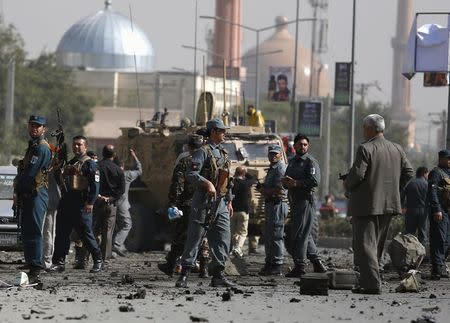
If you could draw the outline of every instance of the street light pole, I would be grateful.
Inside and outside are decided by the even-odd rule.
[[[196,123],[196,111],[197,99],[196,95],[197,91],[197,43],[198,23],[198,0],[195,0],[195,23],[194,44],[194,83],[193,104],[193,121],[195,125]]]
[[[354,139],[355,133],[355,115],[354,92],[354,88],[355,60],[354,55],[355,57],[355,41],[356,7],[356,0],[353,0],[353,7],[352,28],[352,32],[351,67],[351,82],[350,101],[351,105],[350,106],[350,114],[349,145],[349,167],[352,167],[354,159],[354,147],[355,137]]]
[[[299,22],[299,0],[297,0],[296,9],[296,18],[295,23],[296,21],[295,30],[295,34],[294,57],[294,70],[293,83],[291,99],[291,114],[292,118],[291,125],[291,130],[293,134],[296,130],[296,122],[295,118],[296,104],[296,98],[297,76],[297,71],[298,65],[297,67],[298,55],[298,44]]]
[[[259,109],[259,101],[260,97],[259,90],[259,47],[260,35],[260,31],[258,30],[256,30],[256,54],[255,61],[256,59],[255,68],[256,68],[255,73],[255,108],[258,109]]]
[[[311,49],[310,66],[309,87],[309,97],[311,98],[313,94],[313,87],[314,67],[314,61],[315,49],[316,29],[316,20],[313,23],[312,27],[311,44]],[[313,19],[317,19],[317,9],[318,5],[314,5],[313,15]]]

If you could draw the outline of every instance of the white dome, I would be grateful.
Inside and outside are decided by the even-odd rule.
[[[76,23],[66,31],[59,43],[56,52],[57,62],[61,65],[73,68],[78,68],[123,71],[135,71],[134,55],[136,55],[136,64],[138,72],[151,72],[154,68],[154,51],[150,42],[143,31],[136,24],[131,25],[131,21],[126,17],[112,10],[111,5],[111,0],[106,0],[104,9],[94,14],[82,19]]]

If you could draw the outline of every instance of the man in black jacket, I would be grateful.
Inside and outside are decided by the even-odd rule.
[[[104,145],[102,152],[103,159],[98,162],[98,168],[100,172],[100,186],[99,195],[94,206],[95,228],[96,235],[101,235],[101,246],[102,256],[105,261],[111,259],[112,253],[112,242],[116,218],[117,207],[116,207],[118,199],[125,193],[125,179],[123,170],[117,165],[114,162],[115,153],[113,145]]]

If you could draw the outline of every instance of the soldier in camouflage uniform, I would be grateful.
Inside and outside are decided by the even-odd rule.
[[[194,191],[194,187],[186,181],[185,174],[191,161],[192,152],[199,148],[203,145],[203,137],[199,135],[190,135],[187,140],[187,145],[188,151],[181,153],[177,159],[173,173],[168,197],[169,201],[169,207],[176,207],[183,212],[183,216],[175,221],[174,236],[171,246],[171,249],[166,256],[166,263],[158,264],[158,268],[169,276],[173,275],[177,259],[182,255],[187,236],[187,231],[192,200]],[[200,277],[208,277],[207,266],[209,259],[209,252],[206,238],[203,242],[199,255],[200,267]]]
[[[233,285],[224,275],[225,262],[229,253],[231,239],[230,228],[230,217],[233,213],[231,188],[229,181],[229,174],[230,162],[227,152],[221,144],[225,139],[225,135],[228,128],[221,119],[216,118],[206,122],[207,129],[208,143],[193,153],[191,162],[186,173],[187,180],[195,187],[192,203],[186,242],[182,258],[182,271],[175,286],[185,288],[187,284],[188,277],[197,256],[199,244],[205,233],[205,225],[209,227],[206,233],[211,251],[212,259],[209,270],[212,274],[211,287],[229,287]]]

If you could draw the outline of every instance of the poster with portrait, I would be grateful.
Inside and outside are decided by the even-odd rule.
[[[268,92],[268,101],[286,102],[290,102],[290,90],[291,84],[293,77],[293,67],[289,66],[270,66],[269,69]]]
[[[298,126],[298,132],[306,135],[312,137],[320,137],[321,135],[322,106],[322,102],[318,101],[299,101]]]

